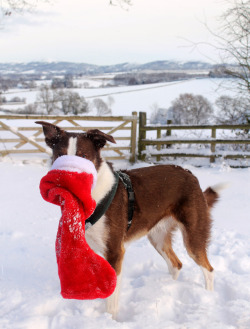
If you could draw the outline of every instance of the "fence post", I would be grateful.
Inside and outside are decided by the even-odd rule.
[[[215,152],[216,142],[212,142],[211,145],[211,150],[212,154],[214,154]],[[216,128],[212,128],[211,132],[211,136],[212,138],[216,138]],[[215,157],[216,156],[212,155],[211,155],[210,159],[210,163],[214,163],[215,161]]]
[[[146,148],[142,141],[144,139],[146,139],[146,132],[145,128],[147,119],[146,114],[146,112],[139,112],[139,130],[138,147],[138,157],[139,159],[144,161],[146,157],[144,153],[143,155],[142,153]]]
[[[137,123],[137,112],[132,112],[133,117],[134,117],[131,124],[131,151],[130,162],[134,163],[136,159],[136,141]]]
[[[167,137],[171,136],[171,132],[172,130],[171,129],[167,129],[166,134]],[[172,123],[172,120],[167,120],[167,123],[168,125]],[[171,144],[167,144],[166,147],[169,148],[171,147]]]
[[[160,139],[161,137],[161,129],[157,128],[157,139]],[[160,161],[161,160],[161,156],[159,155],[157,155],[156,158],[157,161]],[[157,145],[157,150],[161,150],[161,145],[159,145],[161,144]]]

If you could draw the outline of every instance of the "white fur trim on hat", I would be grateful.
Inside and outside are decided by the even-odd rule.
[[[93,182],[92,189],[95,187],[97,178],[97,172],[94,165],[91,161],[84,158],[79,157],[77,156],[65,155],[56,159],[53,164],[51,168],[51,170],[63,170],[67,171],[80,173],[85,172],[93,175]]]

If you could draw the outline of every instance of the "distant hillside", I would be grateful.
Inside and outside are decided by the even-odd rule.
[[[143,64],[121,63],[120,64],[105,66],[101,66],[83,63],[61,62],[40,62],[18,63],[0,63],[0,74],[46,74],[44,75],[53,74],[71,74],[94,75],[106,73],[128,72],[135,71],[151,70],[155,71],[172,70],[210,70],[214,66],[208,63],[196,61],[188,62],[166,61],[156,61]]]

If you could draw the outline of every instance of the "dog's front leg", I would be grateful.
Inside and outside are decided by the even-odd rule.
[[[124,257],[125,250],[122,246],[119,251],[110,251],[107,255],[107,260],[115,270],[117,275],[117,284],[115,290],[111,296],[107,298],[106,311],[111,314],[113,319],[116,319],[118,311],[119,311],[119,302],[120,290],[122,275],[122,265]]]
[[[119,275],[117,275],[117,284],[115,290],[111,296],[107,298],[106,305],[106,311],[111,314],[113,319],[115,320],[117,317],[117,316],[119,309],[119,303],[120,289],[122,276],[122,272],[121,271]]]

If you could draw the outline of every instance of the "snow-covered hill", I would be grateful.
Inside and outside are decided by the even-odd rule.
[[[0,63],[0,74],[48,74],[52,73],[57,74],[63,74],[67,73],[74,74],[97,74],[119,72],[127,72],[135,70],[137,71],[146,70],[154,70],[158,71],[163,70],[207,70],[211,69],[214,65],[208,63],[197,61],[186,62],[170,61],[156,61],[143,64],[129,63],[121,63],[113,65],[96,65],[85,63],[63,62],[48,62],[44,61],[44,62],[11,63]]]
[[[168,272],[165,262],[150,245],[145,237],[128,248],[125,262],[121,296],[121,306],[117,321],[112,320],[110,315],[105,313],[104,300],[82,301],[61,299],[54,247],[55,238],[60,214],[58,207],[45,203],[39,193],[39,180],[49,169],[38,164],[22,165],[9,162],[0,162],[0,251],[0,329],[89,329],[104,328],[113,329],[250,329],[250,208],[249,204],[250,176],[250,169],[231,169],[227,167],[219,166],[212,168],[190,168],[199,179],[202,189],[222,181],[231,182],[230,188],[224,191],[219,202],[213,212],[214,223],[209,258],[215,269],[215,292],[205,291],[201,271],[187,255],[182,243],[181,236],[177,234],[174,249],[183,263],[183,267],[178,281],[173,281]],[[123,162],[122,168],[128,165]],[[146,165],[141,163],[135,166]]]

